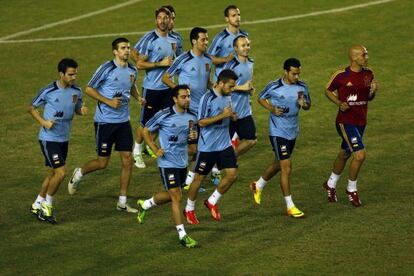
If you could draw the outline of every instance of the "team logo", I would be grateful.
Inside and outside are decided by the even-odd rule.
[[[115,77],[114,81],[118,81],[118,79],[119,78]]]
[[[54,161],[59,159],[59,155],[58,154],[54,154],[53,153],[52,158]]]
[[[102,149],[107,149],[108,145],[107,147],[107,143],[102,143],[101,146]]]
[[[193,66],[191,69],[191,72],[197,71],[196,70]]]
[[[74,103],[76,103],[78,99],[78,95],[74,94],[73,96],[72,94],[72,103],[76,104]]]
[[[286,145],[281,145],[281,147],[280,148],[282,152],[288,151],[287,150],[287,149]]]
[[[174,174],[169,174],[168,176],[168,180],[171,181],[175,180]]]
[[[353,85],[350,81],[345,85],[348,87],[354,86]]]
[[[350,94],[349,96],[348,94],[347,101],[348,102],[353,101],[357,101],[357,94]]]
[[[201,162],[200,165],[201,168],[205,168],[206,164],[205,162]]]
[[[206,72],[210,72],[210,68],[211,69],[209,64],[207,63],[205,64]]]
[[[135,79],[135,75],[134,74],[130,74],[130,80],[131,84],[134,83]]]
[[[59,99],[57,98],[53,101],[57,103],[59,102]]]
[[[351,139],[351,143],[357,143],[358,139],[357,141],[357,137],[352,137]]]

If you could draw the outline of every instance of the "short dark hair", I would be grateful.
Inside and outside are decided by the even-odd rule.
[[[197,40],[199,36],[200,33],[207,33],[207,30],[201,27],[194,27],[190,32],[190,41],[191,45],[193,45],[192,41],[193,39]]]
[[[290,69],[290,67],[294,67],[297,68],[301,67],[301,65],[300,61],[296,58],[290,58],[286,60],[285,61],[283,66],[284,70],[289,71]]]
[[[57,68],[59,73],[60,72],[61,72],[65,74],[68,68],[75,68],[75,70],[78,66],[78,64],[74,59],[68,58],[63,58],[58,64]]]
[[[123,37],[120,37],[116,39],[112,42],[112,50],[117,50],[118,48],[118,44],[121,43],[126,42],[124,43],[129,43],[129,40],[128,39]]]
[[[224,11],[224,16],[227,17],[229,16],[229,11],[233,9],[237,9],[239,8],[235,5],[230,5],[226,7]]]
[[[174,7],[170,5],[166,5],[162,7],[169,9],[168,10],[170,11],[171,15],[171,17],[173,13],[175,17],[176,13]]]
[[[235,80],[235,82],[238,78],[237,74],[233,71],[229,69],[224,69],[226,70],[221,71],[217,79],[217,83],[219,83],[221,80],[223,83],[227,83],[230,80]]]
[[[173,98],[174,97],[176,97],[177,98],[179,94],[179,90],[190,90],[190,87],[189,86],[185,84],[180,84],[182,85],[178,85],[172,89]]]
[[[157,18],[159,14],[159,13],[163,12],[167,14],[167,15],[171,17],[171,11],[165,6],[161,6],[161,7],[155,10],[155,18]]]
[[[238,35],[233,41],[233,46],[234,48],[237,44],[237,40],[240,38],[246,38],[247,40],[247,36],[246,36],[242,34]]]

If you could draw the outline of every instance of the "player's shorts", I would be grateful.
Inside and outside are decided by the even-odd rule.
[[[172,91],[170,89],[160,90],[154,90],[142,88],[143,94],[142,92],[144,98],[146,102],[143,108],[141,108],[140,121],[141,126],[144,127],[148,120],[152,118],[157,112],[168,107],[172,106],[174,103],[172,95]]]
[[[251,115],[246,117],[236,120],[238,121],[231,121],[230,119],[229,133],[230,131],[230,137],[234,137],[233,136],[235,132],[238,134],[240,140],[256,140],[256,129],[254,121],[252,116]]]
[[[163,184],[166,190],[169,190],[173,188],[182,187],[186,184],[185,183],[187,175],[187,168],[163,168],[159,167],[161,179],[162,177]]]
[[[68,142],[59,142],[47,141],[39,140],[40,146],[43,154],[45,158],[45,165],[54,169],[64,166],[67,157],[68,149]]]
[[[201,175],[207,175],[211,170],[216,163],[219,170],[231,168],[238,168],[236,156],[232,147],[231,146],[221,151],[203,152],[198,152],[197,154],[195,166],[195,172]]]
[[[133,142],[133,138],[131,126],[129,121],[121,123],[97,123],[96,121],[94,125],[95,127],[96,149],[98,156],[110,156],[111,154],[113,144],[115,143],[115,151],[125,151],[132,152]]]
[[[362,140],[363,134],[364,134],[365,126],[361,126],[348,124],[336,123],[336,128],[339,135],[340,135],[342,139],[341,148],[347,152],[348,153],[355,152],[364,149],[365,147]]]
[[[282,160],[289,159],[293,151],[295,144],[296,139],[290,140],[281,137],[275,136],[269,136],[269,138],[273,148],[274,153],[275,151],[275,156],[277,160]]]

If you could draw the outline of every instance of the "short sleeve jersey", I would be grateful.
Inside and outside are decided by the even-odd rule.
[[[82,105],[82,96],[81,89],[74,85],[64,88],[60,88],[57,80],[39,91],[38,95],[32,100],[32,106],[37,107],[44,106],[43,115],[44,120],[51,120],[55,122],[52,128],[48,129],[41,127],[39,133],[39,140],[57,142],[65,142],[69,141],[70,130],[71,124],[75,111],[80,109]]]
[[[101,65],[94,74],[88,84],[88,86],[95,89],[104,97],[111,99],[115,97],[121,97],[122,102],[120,107],[115,109],[101,102],[97,103],[95,114],[95,122],[104,123],[122,123],[130,120],[129,107],[130,92],[137,78],[137,70],[135,66],[128,63],[127,67],[122,67],[113,60],[112,61],[108,61]]]
[[[174,58],[175,54],[174,47],[175,49],[177,41],[169,32],[165,37],[158,34],[159,33],[155,30],[147,33],[139,40],[135,46],[136,51],[141,55],[148,57],[147,62],[159,62],[166,57]],[[146,69],[146,74],[143,81],[143,87],[147,89],[156,90],[164,90],[169,88],[162,81],[162,77],[168,68],[169,67],[157,67],[157,68]]]
[[[269,135],[272,136],[282,137],[288,140],[295,140],[299,132],[298,117],[300,107],[297,102],[299,92],[303,92],[304,97],[306,102],[310,104],[311,102],[309,91],[307,85],[303,82],[299,81],[295,84],[286,84],[282,78],[268,84],[260,94],[260,99],[267,99],[272,106],[283,109],[283,113],[281,116],[277,116],[270,112],[269,121]]]
[[[367,120],[368,102],[371,82],[374,78],[373,72],[368,68],[364,68],[359,72],[354,72],[349,67],[335,72],[326,86],[326,90],[333,92],[337,91],[338,99],[342,102],[346,102],[349,106],[351,108],[344,112],[339,110],[336,118],[336,122],[339,123],[357,125],[361,126],[366,124]]]
[[[226,118],[219,121],[204,127],[200,127],[200,131],[198,143],[198,151],[204,152],[221,151],[231,146],[231,141],[229,131],[230,118]],[[231,106],[231,97],[218,95],[214,90],[210,89],[201,97],[200,104],[198,114],[198,121],[202,120],[202,119],[216,116],[222,113],[225,107]]]
[[[190,86],[191,92],[190,110],[194,113],[198,112],[199,103],[202,96],[206,92],[208,85],[209,78],[211,70],[212,62],[211,58],[207,55],[203,54],[200,56],[196,56],[192,51],[188,51],[178,57],[167,71],[171,77],[177,74],[178,76],[178,84],[186,84]]]
[[[159,134],[160,146],[165,152],[163,156],[157,158],[158,166],[164,168],[186,168],[188,164],[188,154],[187,149],[188,145],[187,141],[189,132],[189,125],[191,120],[194,124],[197,119],[195,114],[188,111],[181,113],[176,110],[175,105],[158,112],[146,123],[145,127],[151,132],[159,130]]]

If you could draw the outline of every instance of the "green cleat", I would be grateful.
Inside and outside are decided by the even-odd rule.
[[[53,207],[45,202],[42,202],[41,205],[41,210],[38,215],[38,219],[44,221],[46,221],[52,224],[56,224],[57,222],[55,217],[54,216],[53,211]]]
[[[40,212],[41,212],[41,208],[39,208],[34,204],[36,203],[33,203],[30,208],[30,213],[37,217],[38,217]]]
[[[197,246],[198,245],[197,241],[196,241],[189,236],[187,235],[185,235],[180,241],[180,243],[184,246],[188,248],[193,248]]]
[[[146,210],[143,208],[144,200],[141,199],[137,201],[138,209],[137,218],[137,220],[141,225],[144,221],[144,219],[146,215]]]

